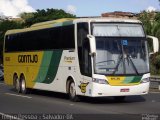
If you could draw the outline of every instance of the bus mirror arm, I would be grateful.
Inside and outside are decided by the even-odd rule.
[[[153,43],[152,41],[153,45],[153,51],[149,53],[151,55],[159,51],[159,43],[158,38],[151,36],[148,35],[147,37],[148,39],[152,39]]]
[[[89,55],[94,57],[95,55],[96,57],[96,53],[95,52],[93,53],[89,53]]]
[[[90,51],[90,55],[92,56],[96,56],[96,42],[95,37],[91,35],[87,35],[88,41],[89,39]]]

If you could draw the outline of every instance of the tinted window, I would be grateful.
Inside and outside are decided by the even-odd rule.
[[[69,26],[64,26],[52,28],[39,30],[26,32],[22,33],[14,34],[6,36],[5,48],[6,52],[19,51],[24,51],[41,50],[58,49],[71,49],[75,48],[74,33],[74,25],[67,25]]]

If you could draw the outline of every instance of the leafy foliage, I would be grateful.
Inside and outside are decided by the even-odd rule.
[[[18,16],[20,17],[24,20],[29,19],[35,16],[34,15],[33,13],[24,13],[26,12],[22,13]]]
[[[37,12],[35,12],[31,14],[25,13],[21,15],[22,19],[23,17],[25,21],[25,26],[30,26],[35,23],[42,22],[46,21],[59,19],[62,18],[73,18],[77,16],[64,12],[66,11],[59,9],[61,10],[57,9],[51,9],[43,10],[45,9],[39,10],[38,8]]]
[[[160,54],[157,53],[157,54],[152,55],[150,59],[151,64],[150,68],[151,66],[151,73],[154,74],[159,75],[160,73]]]
[[[0,63],[2,59],[2,53],[3,45],[3,41],[5,33],[7,30],[14,29],[23,28],[22,23],[20,23],[13,21],[9,21],[8,20],[0,22]]]
[[[9,21],[7,20],[0,23],[0,40],[2,41],[4,37],[5,32],[8,30],[12,29],[16,29],[23,28],[22,23],[20,23],[13,21]]]
[[[144,27],[146,34],[151,34],[152,32],[152,25],[150,21],[150,16],[152,15],[150,15],[145,11],[144,11],[139,15],[139,19],[143,22],[144,26]]]

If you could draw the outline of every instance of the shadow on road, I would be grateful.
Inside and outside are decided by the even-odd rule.
[[[31,95],[33,95],[41,97],[48,97],[53,98],[51,97],[62,99],[66,99],[67,100],[68,99],[68,95],[63,93],[54,92],[48,91],[39,90],[33,89],[29,89],[29,92],[26,94]],[[13,92],[18,92],[13,88],[11,89],[9,90]]]
[[[80,102],[83,103],[98,104],[110,104],[125,103],[131,103],[140,102],[144,102],[147,100],[142,96],[129,96],[124,99],[126,100],[120,101],[114,100],[114,98],[112,97],[97,97],[93,98],[91,97],[87,97],[79,96],[80,98]],[[44,97],[57,99],[66,100],[68,101],[69,99],[68,95],[63,93],[53,92],[49,91],[37,90],[29,90],[28,94],[35,95],[35,96]],[[11,90],[9,91],[16,92],[16,90],[12,88],[13,89],[9,89]]]
[[[142,96],[129,96],[124,99],[126,100],[118,101],[116,100],[112,97],[103,97],[97,98],[85,97],[81,97],[84,99],[81,99],[81,103],[82,102],[93,104],[110,104],[125,103],[130,103],[141,102],[145,102],[146,101],[144,97]]]

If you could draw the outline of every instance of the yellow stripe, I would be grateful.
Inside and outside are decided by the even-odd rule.
[[[35,83],[33,82],[36,78],[39,70],[40,69],[41,61],[42,63],[43,52],[23,52],[21,53],[5,53],[4,56],[4,66],[5,76],[4,74],[5,79],[5,83],[9,85],[13,85],[13,77],[14,73],[17,73],[19,77],[22,72],[25,76],[26,82],[27,87],[32,88],[33,88]],[[18,60],[18,56],[20,55],[32,55],[30,56],[37,55],[38,57],[38,62],[36,63],[19,63]]]
[[[110,85],[115,86],[125,86],[136,85],[140,83],[123,83],[123,81],[127,78],[124,76],[116,76],[118,77],[114,76],[108,76],[110,77],[106,77],[106,79],[109,83]]]
[[[125,77],[121,77],[109,76],[111,77],[107,77],[107,79],[110,85],[118,85],[122,84],[122,83],[125,79]]]

